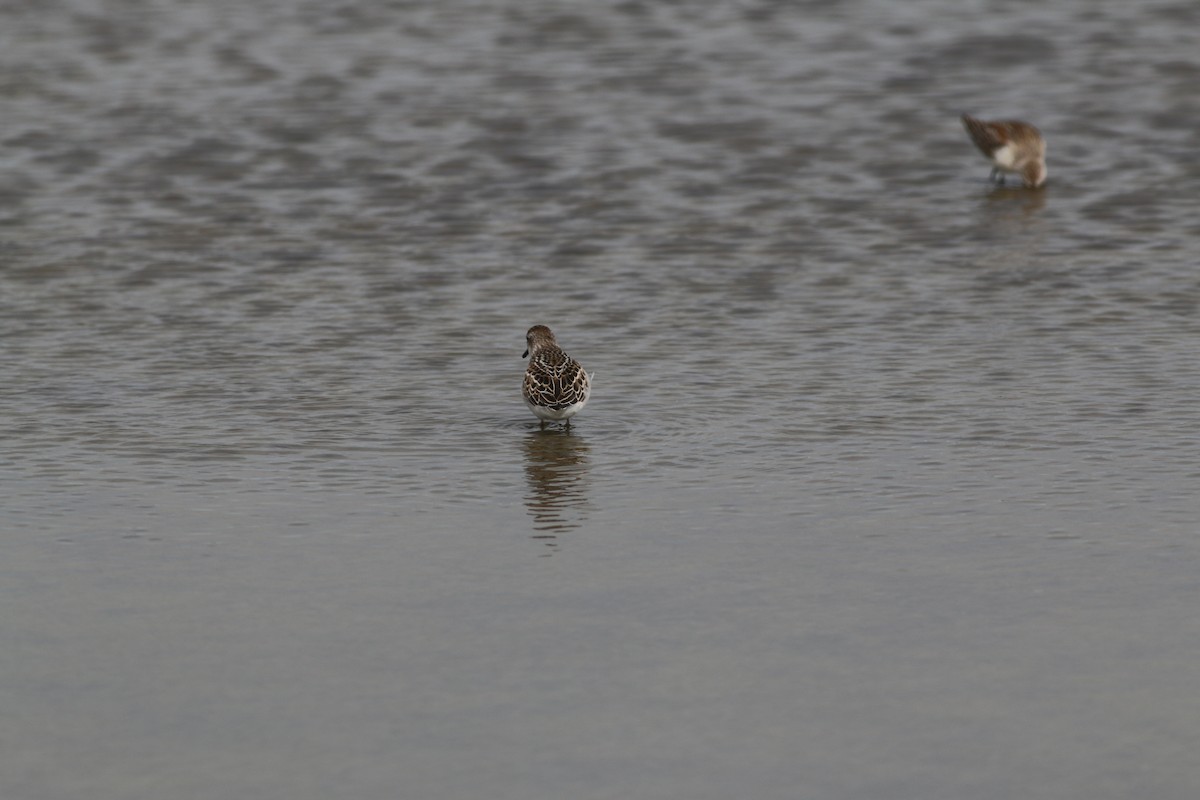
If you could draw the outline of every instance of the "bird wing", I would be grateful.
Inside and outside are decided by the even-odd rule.
[[[984,121],[964,114],[961,119],[972,140],[984,155],[990,158],[994,152],[1005,145],[1009,139],[1009,133],[1006,125]]]
[[[561,409],[586,400],[589,389],[588,376],[579,363],[569,357],[559,349],[542,351],[531,358],[524,380],[523,389],[525,397],[533,404],[550,408]]]

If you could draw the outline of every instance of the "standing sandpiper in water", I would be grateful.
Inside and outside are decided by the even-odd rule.
[[[1045,163],[1045,141],[1037,128],[1028,123],[1020,121],[984,121],[963,113],[962,121],[971,138],[979,149],[993,164],[991,180],[1004,184],[1003,172],[1019,173],[1026,188],[1038,188],[1045,182],[1047,174]]]
[[[583,408],[590,396],[590,378],[579,363],[566,354],[558,345],[551,330],[543,325],[534,325],[527,333],[527,349],[523,355],[530,357],[523,384],[523,394],[526,405],[541,421],[541,428],[545,428],[547,421],[566,421],[566,428],[570,427],[569,419]]]

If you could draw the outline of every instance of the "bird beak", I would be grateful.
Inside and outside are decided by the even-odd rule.
[[[522,358],[524,358],[528,357],[529,353],[529,351],[528,349],[523,353]]]

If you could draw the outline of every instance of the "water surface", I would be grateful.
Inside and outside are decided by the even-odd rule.
[[[1200,790],[1200,561],[1199,295],[1196,10],[1193,3],[849,3],[257,2],[57,0],[0,7],[0,543],[0,796],[16,798],[514,798],[1194,798]],[[525,329],[543,322],[594,375],[595,396],[570,430],[541,429],[519,399]],[[1046,190],[995,187],[957,120],[960,112],[1034,120],[1050,141]]]

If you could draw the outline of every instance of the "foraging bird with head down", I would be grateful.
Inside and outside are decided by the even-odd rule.
[[[993,165],[991,180],[1004,184],[1003,173],[1015,173],[1020,175],[1026,188],[1040,188],[1048,177],[1045,162],[1045,141],[1038,129],[1029,123],[1015,120],[1003,121],[984,121],[963,113],[962,119],[963,124],[974,143]]]

